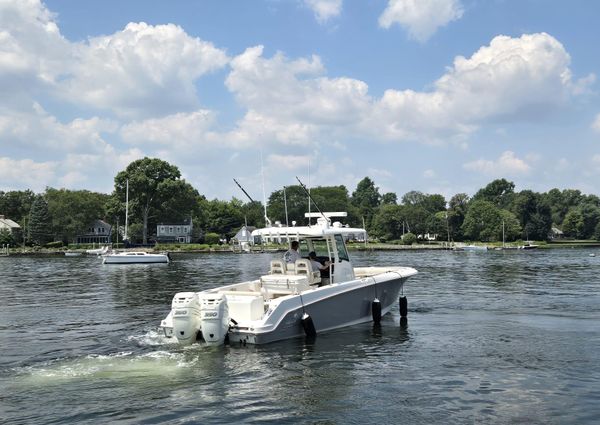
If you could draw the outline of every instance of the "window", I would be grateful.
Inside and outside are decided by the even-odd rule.
[[[169,233],[173,233],[173,228],[171,225],[169,228]]]
[[[184,226],[183,230],[186,234],[188,231],[188,226]]]
[[[162,227],[161,225],[160,230],[161,233],[165,231],[165,227],[163,225]]]
[[[179,226],[177,226],[177,233],[181,233],[181,227]]]
[[[339,260],[342,261],[342,260],[349,261],[349,259],[343,239],[341,235],[335,235],[335,238],[338,256]]]

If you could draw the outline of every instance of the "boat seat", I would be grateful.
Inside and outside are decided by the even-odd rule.
[[[270,274],[285,274],[286,272],[286,267],[285,263],[281,260],[272,260],[270,264]]]
[[[284,295],[297,294],[305,290],[311,289],[309,285],[308,275],[279,275],[274,274],[260,277],[261,286],[265,293],[265,298],[269,298],[272,295]]]
[[[297,275],[305,275],[308,279],[309,285],[313,285],[317,284],[321,282],[320,271],[313,271],[309,260],[305,259],[300,259],[295,262],[295,270]]]

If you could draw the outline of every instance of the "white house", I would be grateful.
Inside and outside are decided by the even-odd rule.
[[[4,229],[8,230],[12,235],[16,232],[21,230],[21,228],[19,224],[5,217],[4,215],[0,215],[0,230]]]

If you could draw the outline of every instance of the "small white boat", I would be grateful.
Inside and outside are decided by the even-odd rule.
[[[522,245],[517,248],[519,249],[537,249],[539,245],[528,243],[523,245]]]
[[[482,251],[487,251],[488,247],[484,245],[464,245],[460,246],[456,246],[454,249],[458,251],[473,251],[477,252]]]
[[[365,230],[332,225],[323,218],[315,225],[308,227],[272,227],[256,230],[251,234],[264,238],[283,238],[287,241],[299,239],[301,258],[292,263],[287,263],[282,260],[271,260],[268,273],[254,280],[219,287],[199,292],[182,292],[175,295],[172,301],[171,310],[160,326],[166,338],[172,338],[182,345],[203,342],[209,345],[222,345],[227,339],[230,343],[259,344],[303,336],[313,337],[318,333],[371,321],[378,323],[382,316],[398,306],[398,301],[406,279],[418,273],[414,268],[393,265],[382,267],[354,267],[345,246],[345,238]],[[314,271],[306,255],[312,251],[316,252],[317,260],[323,265],[330,265],[326,269]],[[406,316],[407,307],[406,298],[402,297],[400,301],[401,317]]]
[[[124,264],[147,263],[170,263],[170,258],[168,253],[149,253],[142,251],[129,251],[127,252],[123,252],[111,253],[103,255],[103,264]]]
[[[77,257],[82,255],[82,252],[71,251],[67,251],[63,254],[67,257]]]
[[[105,246],[100,248],[94,249],[89,249],[84,252],[89,255],[103,255],[107,253],[108,253],[109,249],[110,249],[108,245]]]

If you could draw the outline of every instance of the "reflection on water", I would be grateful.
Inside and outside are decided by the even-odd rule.
[[[585,250],[552,251],[441,252],[361,252],[353,254],[359,266],[385,264],[414,266],[420,273],[408,281],[409,319],[401,321],[397,306],[377,327],[367,324],[318,335],[312,343],[300,338],[262,346],[178,347],[157,332],[157,325],[167,313],[175,292],[205,289],[234,281],[250,280],[266,270],[273,255],[178,254],[170,265],[103,266],[98,258],[0,258],[0,390],[0,418],[6,423],[88,423],[108,422],[149,423],[172,422],[227,423],[256,421],[346,423],[404,422],[417,423],[594,423],[600,413],[600,366],[596,356],[600,350],[600,279],[600,260]]]

